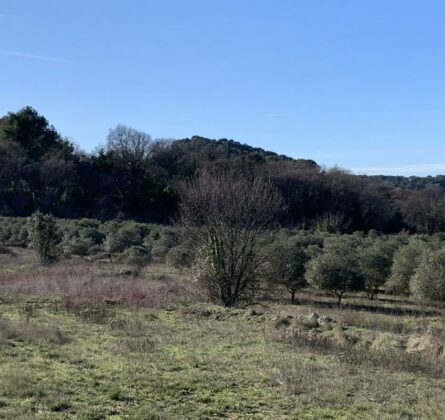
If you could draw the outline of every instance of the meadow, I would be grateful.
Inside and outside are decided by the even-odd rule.
[[[211,418],[382,419],[405,418],[440,419],[445,409],[445,358],[443,345],[445,333],[443,306],[418,303],[405,296],[381,295],[370,301],[363,292],[350,292],[344,296],[342,308],[338,308],[335,298],[322,291],[304,289],[298,292],[295,305],[291,305],[286,291],[277,288],[273,294],[249,305],[230,308],[210,304],[197,286],[191,268],[180,269],[156,261],[146,265],[138,276],[128,275],[121,263],[75,257],[46,266],[35,264],[30,249],[4,246],[0,259],[0,418],[158,419]]]

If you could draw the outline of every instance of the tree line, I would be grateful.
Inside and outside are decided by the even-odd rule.
[[[92,218],[102,220],[134,220],[153,223],[171,223],[178,214],[181,183],[191,179],[200,170],[216,168],[239,171],[246,177],[259,173],[266,177],[277,189],[286,204],[286,211],[279,216],[278,223],[284,227],[316,228],[331,233],[377,230],[386,233],[405,231],[431,234],[445,230],[445,193],[443,177],[410,178],[398,177],[370,177],[353,175],[339,168],[324,169],[311,160],[295,159],[226,139],[212,140],[197,136],[178,140],[154,140],[148,134],[132,128],[119,125],[110,131],[103,147],[94,153],[86,153],[62,136],[48,121],[33,108],[27,107],[15,112],[11,112],[0,118],[0,216],[28,216],[36,211],[64,218]]]

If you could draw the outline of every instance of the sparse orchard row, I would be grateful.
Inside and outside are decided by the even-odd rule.
[[[445,238],[443,234],[427,235],[385,235],[374,232],[339,235],[317,230],[273,229],[266,225],[255,232],[254,236],[241,225],[238,234],[233,230],[228,230],[220,223],[203,235],[196,229],[140,223],[129,221],[117,221],[103,222],[91,219],[70,220],[58,219],[38,213],[29,218],[0,218],[0,245],[7,246],[29,247],[34,250],[37,261],[47,264],[59,259],[80,257],[93,261],[107,261],[125,264],[124,273],[136,275],[149,263],[165,263],[179,269],[192,268],[208,283],[202,283],[215,301],[223,301],[232,293],[228,288],[215,294],[215,284],[209,289],[211,278],[215,279],[216,274],[207,270],[219,269],[225,275],[239,268],[246,277],[238,286],[241,300],[256,296],[263,296],[276,287],[285,287],[294,302],[297,291],[309,287],[328,291],[337,296],[339,304],[345,292],[365,290],[371,300],[381,292],[411,295],[420,301],[444,301],[445,286],[443,281]],[[235,256],[234,252],[240,252],[237,263],[257,261],[249,267],[255,270],[249,274],[242,265],[231,265],[230,257]],[[252,222],[233,215],[235,219],[245,223]],[[242,256],[242,250],[251,252],[249,258]],[[189,214],[198,217],[198,213],[191,209]],[[243,238],[250,242],[243,248]],[[217,258],[208,266],[209,258]],[[252,209],[249,214],[255,215]]]

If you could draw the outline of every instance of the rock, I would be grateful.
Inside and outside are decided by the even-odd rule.
[[[318,321],[319,319],[319,315],[317,313],[313,312],[308,318],[310,320],[314,321]]]
[[[406,344],[406,348],[407,352],[422,352],[430,354],[436,356],[445,355],[443,342],[440,336],[435,334],[430,330],[425,333],[421,335],[412,336],[408,337]]]
[[[318,319],[319,323],[330,323],[335,322],[334,319],[329,316],[322,316]]]
[[[304,325],[309,328],[317,328],[319,325],[319,315],[315,312],[308,316],[306,321],[303,321],[303,325]]]
[[[248,313],[248,316],[259,316],[264,314],[264,311],[258,309],[252,308],[251,308]]]

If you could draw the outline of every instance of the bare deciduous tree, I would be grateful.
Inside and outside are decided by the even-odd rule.
[[[149,161],[152,151],[152,140],[150,135],[132,128],[121,125],[119,125],[108,133],[106,148],[109,154],[113,159],[115,167],[119,172],[118,179],[120,180],[119,184],[120,194],[122,201],[122,207],[131,209],[134,216],[137,214],[141,203],[146,195],[146,187],[149,182],[148,170]]]
[[[131,168],[137,167],[146,162],[151,153],[152,147],[152,140],[150,135],[132,128],[123,125],[119,125],[110,131],[107,140],[107,150],[113,152],[127,165]]]
[[[234,306],[238,301],[246,298],[248,293],[258,284],[265,257],[258,248],[258,242],[262,233],[272,224],[283,205],[281,197],[270,181],[260,175],[248,175],[236,170],[213,170],[207,169],[199,172],[195,179],[182,185],[181,191],[180,216],[181,224],[192,237],[197,249],[197,265],[199,277],[207,289],[212,299],[226,306]]]
[[[411,192],[408,196],[405,201],[401,203],[401,208],[405,221],[412,226],[416,226],[418,231],[423,233],[430,234],[441,231],[445,228],[445,220],[444,216],[445,210],[445,198],[444,191],[437,185],[431,185],[422,190]]]

